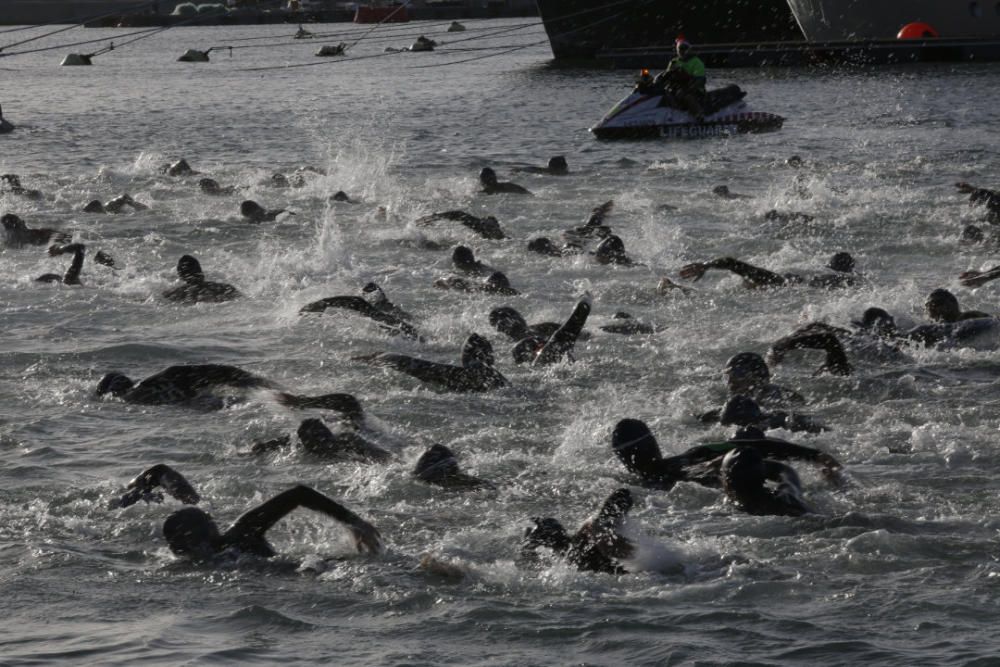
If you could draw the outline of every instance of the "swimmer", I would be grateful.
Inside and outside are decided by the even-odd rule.
[[[439,444],[434,444],[420,456],[412,472],[413,476],[428,484],[452,490],[496,489],[494,485],[489,482],[462,472],[454,454],[449,448]]]
[[[834,333],[813,327],[806,327],[790,335],[780,339],[771,346],[768,355],[772,363],[779,363],[789,351],[800,349],[816,349],[825,352],[826,356],[824,363],[814,373],[814,377],[826,373],[841,376],[850,376],[854,370],[848,360],[843,346],[838,338]]]
[[[213,303],[219,303],[229,301],[243,296],[236,288],[229,284],[206,281],[200,264],[197,259],[189,255],[184,255],[178,261],[176,269],[178,277],[185,283],[164,292],[163,297],[170,301],[189,304],[202,302]]]
[[[206,409],[222,409],[227,401],[210,393],[204,393],[219,386],[243,390],[264,389],[273,391],[278,403],[287,407],[302,409],[322,409],[339,410],[345,406],[344,394],[329,394],[317,396],[302,396],[282,392],[275,383],[233,366],[217,364],[172,366],[137,383],[120,372],[108,372],[98,384],[96,391],[98,397],[109,394],[127,403],[149,405],[178,405]],[[349,402],[346,407],[352,408]]]
[[[134,211],[141,211],[148,210],[148,206],[137,201],[127,194],[123,194],[102,204],[99,200],[91,200],[82,210],[88,213],[96,213],[119,214],[127,205]]]
[[[752,515],[802,516],[814,511],[803,501],[800,480],[794,469],[783,463],[765,459],[755,447],[740,447],[724,455],[720,468],[723,489],[728,499],[740,509]],[[769,481],[777,482],[777,488],[772,490],[765,484]]]
[[[278,216],[282,213],[295,214],[285,209],[265,209],[256,202],[251,200],[246,200],[241,203],[240,210],[241,215],[246,221],[254,223],[269,222],[275,221]]]
[[[201,178],[198,184],[201,191],[205,194],[213,196],[225,196],[233,194],[236,189],[234,186],[222,186],[215,180],[211,178]]]
[[[483,187],[482,192],[485,194],[514,194],[531,195],[532,193],[525,188],[512,182],[499,182],[495,172],[492,168],[486,167],[481,170],[479,177],[480,182]]]
[[[953,322],[944,322],[919,325],[905,331],[899,331],[893,317],[882,308],[868,308],[864,313],[862,319],[853,323],[860,331],[890,343],[907,342],[917,343],[925,347],[944,346],[956,347],[973,346],[987,342],[992,347],[996,346],[995,336],[1000,325],[1000,321],[993,317],[983,317]],[[991,340],[984,341],[984,336]]]
[[[569,174],[568,164],[564,156],[560,155],[551,157],[548,161],[546,167],[527,166],[529,167],[515,167],[514,171],[523,173],[538,174],[561,176]]]
[[[660,294],[667,294],[678,291],[685,295],[691,295],[695,290],[678,284],[666,276],[660,279],[657,285],[656,291]]]
[[[727,185],[719,185],[712,188],[712,193],[718,197],[725,199],[732,200],[752,199],[752,196],[731,192]]]
[[[925,309],[928,316],[933,322],[955,322],[966,320],[993,317],[987,313],[978,310],[962,311],[957,298],[948,290],[939,288],[934,290],[929,294],[925,303]]]
[[[614,207],[614,201],[610,200],[592,209],[589,219],[583,225],[564,231],[562,235],[565,240],[572,242],[577,242],[587,240],[594,238],[606,238],[612,234],[611,228],[603,223],[606,217]]]
[[[376,322],[385,330],[392,334],[401,334],[409,338],[420,339],[420,335],[415,328],[398,314],[394,312],[395,307],[385,299],[388,306],[382,305],[375,305],[361,296],[334,296],[312,302],[302,307],[299,314],[322,312],[332,308],[351,310]],[[367,292],[372,293],[376,291],[385,298],[378,286],[370,283],[363,288]],[[374,285],[374,290],[368,290],[369,285]]]
[[[15,214],[8,213],[0,217],[3,227],[5,244],[9,247],[21,247],[27,245],[45,245],[51,243],[66,243],[70,241],[70,234],[47,228],[38,228],[32,229],[27,227],[25,221]]]
[[[176,555],[195,561],[207,561],[230,550],[265,558],[273,557],[276,553],[266,539],[266,533],[277,522],[296,509],[302,507],[322,513],[334,519],[349,529],[359,553],[379,553],[382,548],[381,536],[376,528],[347,508],[309,487],[299,485],[277,495],[242,515],[229,529],[221,533],[210,515],[197,508],[186,508],[178,511],[167,518],[163,526],[163,534],[172,552]]]
[[[970,205],[981,205],[985,207],[987,211],[987,219],[993,223],[1000,223],[1000,191],[978,188],[962,181],[954,185],[961,194],[970,194]]]
[[[413,317],[410,313],[394,304],[389,300],[380,286],[373,282],[368,282],[362,288],[362,297],[375,308],[381,312],[403,319],[408,320]]]
[[[634,545],[619,532],[622,523],[634,504],[631,493],[626,487],[615,491],[605,500],[596,516],[584,523],[574,536],[570,536],[558,520],[551,518],[532,518],[534,525],[526,530],[518,562],[523,566],[541,566],[541,559],[537,551],[540,546],[549,549],[555,554],[565,559],[580,570],[613,574],[623,574],[627,572],[618,561],[631,557],[635,550]]]
[[[581,254],[584,251],[580,245],[572,243],[567,243],[558,248],[548,237],[539,237],[529,241],[527,248],[529,252],[533,252],[547,256],[558,257],[562,257]]]
[[[452,264],[454,269],[461,273],[468,275],[488,276],[494,272],[494,269],[476,260],[472,250],[465,246],[459,245],[454,248],[452,255]]]
[[[191,484],[178,472],[166,464],[157,464],[141,473],[128,484],[125,495],[111,503],[111,508],[126,508],[140,501],[159,503],[163,501],[163,494],[156,491],[159,487],[170,496],[186,504],[196,504],[200,503],[200,497]]]
[[[642,266],[632,260],[626,253],[624,244],[621,238],[616,235],[610,235],[601,242],[592,254],[597,262],[604,265],[611,264],[621,266]]]
[[[570,316],[563,325],[546,338],[534,335],[530,335],[519,342],[512,350],[512,355],[516,363],[526,363],[530,361],[533,365],[547,365],[562,362],[565,358],[573,362],[572,352],[589,315],[592,307],[592,299],[590,294],[585,294],[578,302]]]
[[[795,391],[772,383],[769,369],[763,357],[753,352],[741,352],[728,359],[724,370],[730,395],[743,395],[752,398],[764,407],[779,408],[787,405],[804,403],[805,399]]]
[[[329,197],[329,202],[334,203],[354,203],[344,191],[340,190]]]
[[[374,365],[384,366],[411,376],[423,382],[431,384],[446,390],[462,392],[483,392],[510,386],[509,382],[495,367],[495,358],[492,346],[486,339],[476,334],[471,334],[466,340],[462,351],[461,366],[457,366],[432,362],[404,355],[392,353],[385,353],[356,358],[360,361],[365,361]]]
[[[985,271],[966,271],[959,275],[959,280],[963,286],[970,287],[979,287],[999,277],[1000,277],[1000,266],[996,266]]]
[[[334,434],[321,419],[311,418],[302,421],[296,432],[304,452],[310,456],[327,460],[349,460],[367,462],[385,462],[392,458],[390,453],[365,439],[354,430],[344,433]],[[291,447],[292,443],[290,436],[284,436],[269,441],[255,443],[250,451],[254,454],[260,455]]]
[[[711,488],[724,488],[724,480],[720,469],[725,455],[739,448],[751,448],[768,458],[783,460],[800,460],[819,465],[822,474],[833,486],[843,486],[842,465],[833,457],[821,451],[767,436],[757,428],[745,428],[730,440],[697,445],[680,454],[664,458],[655,438],[645,423],[635,419],[624,419],[619,421],[612,432],[611,445],[615,454],[627,470],[641,479],[644,486],[668,491],[677,483],[682,481],[691,482]]]
[[[81,285],[80,278],[86,250],[86,246],[81,243],[75,243],[63,246],[51,246],[48,252],[50,256],[56,256],[73,253],[73,258],[69,267],[64,275],[52,274],[44,274],[36,278],[36,282],[55,283],[61,283],[67,285]],[[113,267],[114,262],[112,258],[102,252],[98,252],[94,261],[106,266]]]
[[[781,428],[793,432],[821,433],[830,429],[813,418],[802,414],[779,411],[764,413],[756,402],[748,396],[731,396],[721,409],[715,409],[700,415],[699,419],[703,424],[719,423],[725,426],[734,425],[745,428],[752,427],[764,430]]]
[[[515,309],[509,306],[501,306],[491,310],[489,314],[489,322],[497,331],[507,336],[513,341],[517,342],[529,337],[536,337],[546,340],[556,332],[562,325],[556,322],[542,322],[529,326],[523,316]]]
[[[619,311],[614,314],[611,324],[603,325],[599,327],[602,331],[613,334],[626,335],[647,335],[656,333],[655,327],[636,318],[627,312]]]
[[[692,263],[682,267],[679,273],[681,278],[697,281],[710,269],[727,270],[743,278],[744,286],[751,289],[771,288],[802,284],[817,288],[838,288],[855,286],[859,281],[859,276],[854,271],[855,262],[852,256],[844,251],[833,254],[827,267],[835,273],[814,276],[806,278],[798,274],[780,274],[728,257],[720,258],[703,263]]]
[[[771,222],[790,223],[808,223],[816,219],[812,216],[801,212],[787,212],[779,211],[775,209],[771,209],[764,214],[764,219]]]
[[[481,218],[460,210],[451,210],[442,212],[429,214],[416,220],[415,224],[419,226],[428,226],[438,220],[444,220],[457,221],[483,238],[494,240],[501,240],[507,238],[503,232],[496,218],[492,216],[488,216]]]
[[[452,276],[435,280],[434,287],[438,289],[462,291],[472,293],[476,292],[509,296],[514,296],[520,293],[511,286],[508,278],[502,272],[496,271],[489,276],[482,284],[476,285],[469,282],[460,277]]]
[[[28,199],[35,200],[40,200],[43,196],[41,191],[33,189],[27,189],[22,186],[20,178],[17,174],[4,174],[0,176],[0,183],[6,186],[6,190],[15,195],[22,196]]]
[[[174,177],[195,175],[199,173],[193,170],[185,159],[183,158],[172,164],[161,167],[161,172]]]

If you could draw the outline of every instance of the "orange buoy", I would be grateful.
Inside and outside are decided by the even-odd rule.
[[[911,39],[937,38],[940,36],[936,29],[924,22],[913,22],[905,25],[900,29],[897,35],[898,40]]]

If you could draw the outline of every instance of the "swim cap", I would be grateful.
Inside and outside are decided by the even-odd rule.
[[[489,314],[489,321],[492,326],[499,331],[509,336],[519,336],[525,333],[527,327],[527,323],[518,311],[509,306],[503,306],[492,309]]]
[[[511,287],[509,280],[503,272],[496,271],[488,277],[484,284],[485,291],[509,295],[515,295],[519,292]]]
[[[457,265],[464,265],[475,264],[476,261],[472,250],[465,246],[459,245],[454,248],[452,258],[453,263]]]
[[[545,546],[557,552],[562,552],[568,549],[571,541],[569,535],[559,521],[552,517],[542,518],[533,517],[531,521],[535,524],[525,531],[523,544],[533,546]]]
[[[120,396],[126,393],[134,386],[134,382],[130,378],[119,372],[110,372],[103,377],[99,383],[96,392],[99,397],[109,393],[115,396]]]
[[[727,453],[722,462],[720,470],[724,485],[728,487],[751,489],[758,488],[763,484],[766,478],[765,464],[761,454],[753,447],[740,447]]]
[[[657,441],[643,421],[627,418],[619,421],[612,432],[611,443],[613,450],[621,461],[628,469],[641,471],[654,465],[663,459]]]
[[[770,377],[769,370],[765,361],[759,354],[750,352],[742,352],[731,357],[727,362],[724,373],[732,380],[745,378],[765,383],[769,381]]]
[[[452,451],[444,445],[434,444],[419,458],[412,473],[422,480],[434,480],[457,474],[460,470],[456,459]]]
[[[199,283],[204,282],[205,278],[200,264],[197,259],[189,255],[184,255],[178,261],[176,269],[179,277],[186,282],[191,283]]]
[[[90,213],[101,213],[105,212],[105,208],[103,204],[98,200],[91,200],[88,204],[84,206],[83,211]]]
[[[883,309],[875,307],[870,307],[864,311],[861,321],[853,321],[852,324],[857,327],[863,329],[880,336],[891,335],[896,332],[896,326],[893,318],[888,312]]]
[[[958,320],[961,314],[959,303],[956,297],[948,290],[939,288],[931,292],[927,299],[925,306],[928,316],[932,319],[938,321],[950,322]]]
[[[565,157],[560,155],[551,157],[548,162],[548,169],[552,172],[563,172],[568,171],[568,164]]]
[[[467,339],[463,347],[462,354],[462,366],[467,367],[473,363],[480,363],[492,367],[495,363],[494,351],[488,340],[477,334],[473,333]]]
[[[548,340],[539,336],[532,335],[526,337],[521,340],[512,348],[511,353],[515,363],[520,364],[533,362],[545,345]]]
[[[719,422],[723,425],[729,425],[734,424],[740,426],[746,426],[759,424],[763,420],[763,416],[759,406],[753,399],[746,396],[738,395],[732,397],[727,401],[720,414]]]
[[[246,200],[241,203],[240,209],[243,216],[248,217],[264,212],[264,210],[257,202],[250,200]]]
[[[610,235],[599,244],[594,253],[597,260],[601,263],[611,263],[620,261],[627,258],[623,241],[618,235]]]
[[[492,168],[486,167],[481,170],[479,175],[479,179],[481,183],[488,186],[497,184],[498,180],[495,172]]]
[[[203,510],[196,508],[184,508],[174,513],[165,520],[163,527],[163,533],[171,550],[178,555],[185,555],[208,556],[213,550],[213,544],[219,537],[219,532],[212,518]]]
[[[855,260],[848,252],[838,252],[833,255],[828,263],[828,267],[833,270],[838,272],[849,273],[853,272],[855,265]]]
[[[541,237],[529,241],[527,248],[530,251],[553,256],[561,256],[560,250],[555,246],[551,240],[545,237]]]

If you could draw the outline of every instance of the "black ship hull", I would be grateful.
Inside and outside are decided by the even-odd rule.
[[[803,36],[785,0],[537,0],[539,12],[547,33],[556,60],[580,60],[593,59],[601,52],[619,49],[638,49],[670,45],[676,36],[682,34],[694,44],[742,43],[803,40]]]

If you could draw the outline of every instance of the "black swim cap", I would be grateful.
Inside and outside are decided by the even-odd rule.
[[[533,517],[531,521],[535,524],[525,531],[523,542],[525,546],[542,546],[547,547],[558,553],[564,552],[569,548],[571,540],[566,530],[558,520],[550,517],[544,518]]]
[[[758,489],[763,485],[766,479],[766,472],[764,460],[760,453],[753,447],[740,447],[727,453],[722,462],[720,470],[724,486],[728,488],[753,490]]]
[[[426,481],[439,479],[457,474],[460,470],[455,456],[449,448],[440,444],[434,444],[425,452],[421,455],[414,467],[413,474],[419,478]]]
[[[119,372],[110,372],[105,375],[98,384],[96,392],[98,396],[102,396],[110,392],[114,396],[119,397],[125,394],[134,386],[134,382],[130,378]]]
[[[264,212],[264,209],[256,202],[252,200],[246,200],[241,203],[240,210],[243,216],[249,217],[259,213]]]
[[[302,421],[297,430],[297,434],[305,449],[309,450],[318,447],[323,448],[327,442],[333,438],[333,434],[323,421],[317,418],[310,418]]]
[[[480,363],[489,366],[493,366],[495,362],[494,350],[488,340],[477,334],[473,333],[466,339],[462,352],[462,366],[467,367],[473,363]]]
[[[738,395],[732,397],[727,401],[720,414],[719,422],[723,425],[729,425],[734,424],[740,426],[747,426],[760,424],[763,419],[763,415],[758,404],[753,399],[746,396]]]
[[[348,195],[343,190],[338,191],[330,197],[330,200],[336,202],[349,202],[350,200]]]
[[[888,312],[881,308],[875,307],[870,307],[864,311],[861,321],[851,322],[857,327],[871,332],[877,335],[890,335],[896,333],[896,326],[893,318]]]
[[[199,283],[204,282],[205,278],[200,264],[197,259],[189,255],[184,255],[178,261],[176,269],[179,277],[186,282],[191,283]]]
[[[503,272],[496,271],[487,278],[484,284],[484,291],[493,292],[509,295],[515,295],[519,292],[511,287],[509,280]]]
[[[548,162],[548,170],[552,172],[563,172],[568,171],[568,164],[566,158],[561,155],[551,157]]]
[[[84,206],[83,211],[90,213],[101,213],[105,212],[105,208],[103,204],[98,200],[93,200]]]
[[[479,179],[482,184],[489,186],[496,185],[498,181],[495,171],[489,167],[484,167],[479,174]]]
[[[459,245],[454,248],[452,258],[453,264],[460,265],[474,264],[476,261],[472,250],[465,246]]]
[[[599,244],[594,253],[597,260],[601,263],[613,263],[626,259],[625,247],[621,238],[616,235],[610,235]]]
[[[959,303],[956,298],[950,291],[940,288],[931,292],[927,299],[925,306],[928,316],[935,321],[950,322],[957,321],[961,314]]]
[[[163,527],[163,534],[172,552],[177,555],[196,556],[209,556],[214,550],[214,544],[219,538],[219,531],[209,514],[198,508],[184,508],[174,513],[165,520]]]
[[[530,335],[519,341],[511,350],[511,354],[516,364],[520,364],[533,362],[545,345],[548,340],[540,336]]]
[[[524,334],[527,329],[527,324],[525,320],[518,311],[509,306],[503,306],[492,309],[489,314],[489,323],[498,331],[512,337],[518,337]]]
[[[766,384],[770,379],[770,372],[764,359],[759,354],[750,352],[742,352],[732,357],[728,360],[724,371],[731,386],[735,383],[742,385],[749,381],[750,386]]]
[[[634,503],[631,492],[628,488],[619,488],[608,497],[603,504],[598,514],[598,520],[605,522],[617,522],[624,518],[626,514],[630,511]]]
[[[838,272],[847,273],[853,272],[855,265],[855,260],[848,252],[836,252],[831,258],[828,264],[828,268]]]
[[[529,251],[552,256],[561,256],[561,252],[554,244],[551,240],[545,237],[541,237],[529,241],[527,248]]]
[[[22,230],[26,228],[26,223],[17,215],[8,213],[3,215],[0,219],[4,228],[13,230],[16,229]]]
[[[611,438],[611,446],[615,453],[628,470],[641,472],[653,466],[663,459],[657,441],[643,421],[628,418],[620,420],[613,430]]]

